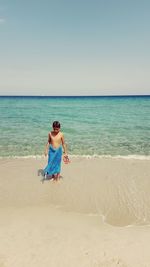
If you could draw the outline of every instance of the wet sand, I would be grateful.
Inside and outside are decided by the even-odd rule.
[[[46,164],[47,159],[6,159],[0,160],[0,267],[27,267],[41,266],[90,267],[150,267],[150,261],[149,249],[150,239],[150,216],[149,212],[150,178],[150,167],[149,160],[113,159],[109,158],[99,159],[72,158],[69,165],[62,164],[62,177],[59,182],[54,182],[49,180],[43,181],[41,176],[38,176],[38,170],[42,169]]]

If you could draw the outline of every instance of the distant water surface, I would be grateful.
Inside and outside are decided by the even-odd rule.
[[[51,129],[52,122],[58,119],[61,123],[70,155],[91,156],[105,156],[150,157],[150,96],[146,96],[94,97],[11,97],[4,97],[0,96],[0,115],[1,119],[0,134],[0,157],[42,156],[47,139],[48,133]]]

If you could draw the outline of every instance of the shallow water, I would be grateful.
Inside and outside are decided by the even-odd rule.
[[[43,155],[43,153],[48,133],[51,129],[51,125],[54,120],[60,120],[68,147],[69,154],[73,155],[98,156],[131,156],[135,157],[142,156],[150,156],[150,122],[149,118],[150,102],[150,96],[134,97],[0,97],[0,112],[1,116],[0,139],[0,157],[28,156]]]
[[[116,159],[88,159],[78,158],[73,160],[71,164],[62,168],[65,170],[61,173],[63,177],[59,185],[53,186],[53,183],[49,188],[49,202],[59,206],[60,205],[66,210],[95,215],[97,215],[106,223],[115,226],[144,225],[150,225],[150,211],[149,207],[150,199],[150,168],[149,161]],[[51,181],[45,181],[47,187]]]

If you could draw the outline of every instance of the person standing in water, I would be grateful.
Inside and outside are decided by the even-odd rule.
[[[69,163],[69,159],[67,154],[67,150],[64,138],[64,134],[60,131],[61,126],[59,122],[60,121],[54,121],[52,125],[53,130],[48,134],[48,141],[46,145],[44,153],[46,157],[48,154],[48,163],[45,169],[44,168],[44,173],[45,179],[48,175],[48,177],[52,178],[57,181],[57,180],[61,179],[60,178],[61,167],[62,153],[64,153],[63,157],[64,163]]]

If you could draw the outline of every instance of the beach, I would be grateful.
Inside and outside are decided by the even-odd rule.
[[[5,158],[0,160],[0,215],[0,267],[41,266],[60,266],[113,267],[150,267],[149,245],[150,241],[150,213],[149,209],[150,197],[150,165],[148,160],[113,158],[99,158],[71,157],[71,163],[66,165],[62,162],[62,176],[59,182],[54,182],[50,180],[43,180],[43,177],[38,176],[38,171],[42,169],[46,164],[47,158]]]
[[[4,1],[0,2],[0,33],[1,37],[0,92],[0,267],[150,267],[150,81],[149,77],[150,63],[150,14],[150,1]]]

